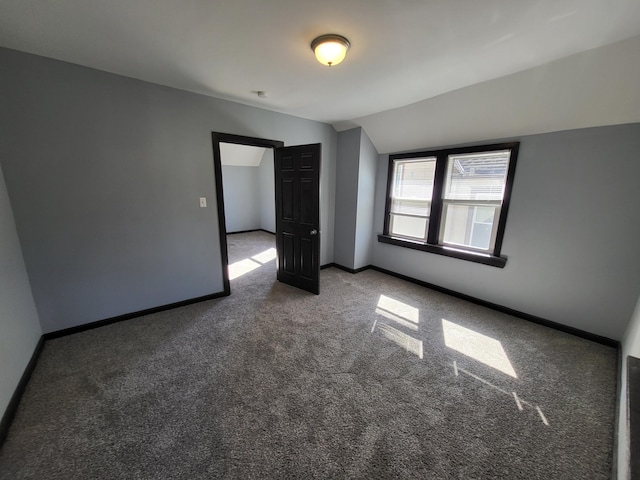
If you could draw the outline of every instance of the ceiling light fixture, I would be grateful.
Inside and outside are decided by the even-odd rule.
[[[342,62],[346,55],[347,51],[350,47],[350,43],[348,39],[340,35],[334,34],[326,34],[315,38],[311,43],[311,48],[314,52],[317,59],[321,64],[328,66],[334,66]]]

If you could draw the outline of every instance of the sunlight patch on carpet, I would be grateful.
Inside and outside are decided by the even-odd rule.
[[[229,279],[233,280],[242,276],[266,264],[271,261],[275,260],[277,256],[277,252],[275,248],[270,248],[253,256],[234,263],[229,265]]]
[[[419,316],[419,309],[411,306],[405,303],[383,295],[380,295],[375,312],[403,326],[414,330],[418,330]]]
[[[442,323],[445,345],[450,348],[469,357],[515,378],[518,378],[516,373],[511,363],[508,358],[500,341],[461,326],[455,323],[442,319]]]
[[[381,324],[379,329],[384,336],[398,345],[407,351],[416,355],[421,359],[423,358],[423,341],[416,339],[405,333],[391,326],[385,324]]]
[[[276,259],[277,253],[276,249],[275,248],[271,248],[251,257],[251,259],[256,261],[262,264],[264,264]]]
[[[380,295],[375,312],[385,318],[394,322],[397,327],[403,327],[414,331],[418,331],[419,315],[419,309],[384,295]],[[382,335],[407,351],[413,353],[421,359],[423,358],[423,342],[400,330],[399,329],[385,323],[380,323],[378,328]],[[375,319],[371,332],[373,333],[378,323],[378,318]]]
[[[231,281],[242,276],[262,266],[261,264],[249,258],[248,258],[229,265],[229,277]]]
[[[511,397],[515,402],[516,407],[518,411],[523,412],[525,411],[525,406],[527,406],[529,411],[534,409],[545,426],[550,426],[550,424],[539,405],[536,405],[523,399],[514,391],[508,391],[469,371],[463,368],[458,366],[456,361],[454,359],[453,364],[454,373],[457,378],[462,373],[469,377],[479,381],[483,384],[501,393]]]

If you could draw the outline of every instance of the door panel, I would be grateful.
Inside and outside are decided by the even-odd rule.
[[[295,205],[294,197],[294,181],[291,179],[282,179],[282,196],[281,200],[282,204],[282,212],[283,220],[288,221],[294,221],[294,203]]]
[[[282,238],[282,255],[278,254],[278,258],[282,258],[282,269],[286,272],[291,273],[295,273],[295,264],[294,260],[295,256],[295,238],[293,234],[283,233]]]
[[[321,144],[275,148],[276,206],[276,245],[278,253],[278,280],[314,293],[319,294],[320,233],[319,216],[319,189]]]
[[[314,187],[312,179],[306,178],[302,178],[300,184],[301,191],[300,194],[300,223],[315,228],[317,223],[314,217],[314,205],[312,200],[314,196]]]
[[[300,167],[298,167],[302,170],[312,170],[314,167],[313,160],[313,155],[308,153],[303,153],[300,157]]]
[[[313,242],[306,238],[301,238],[301,275],[308,279],[313,279]]]

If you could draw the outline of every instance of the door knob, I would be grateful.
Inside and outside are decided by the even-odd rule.
[[[310,235],[316,235],[318,234],[318,230],[314,229],[312,231],[311,229]]]

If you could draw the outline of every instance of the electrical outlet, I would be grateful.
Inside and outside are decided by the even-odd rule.
[[[206,197],[200,197],[199,201],[201,209],[202,208],[206,208],[207,206],[207,201]]]

